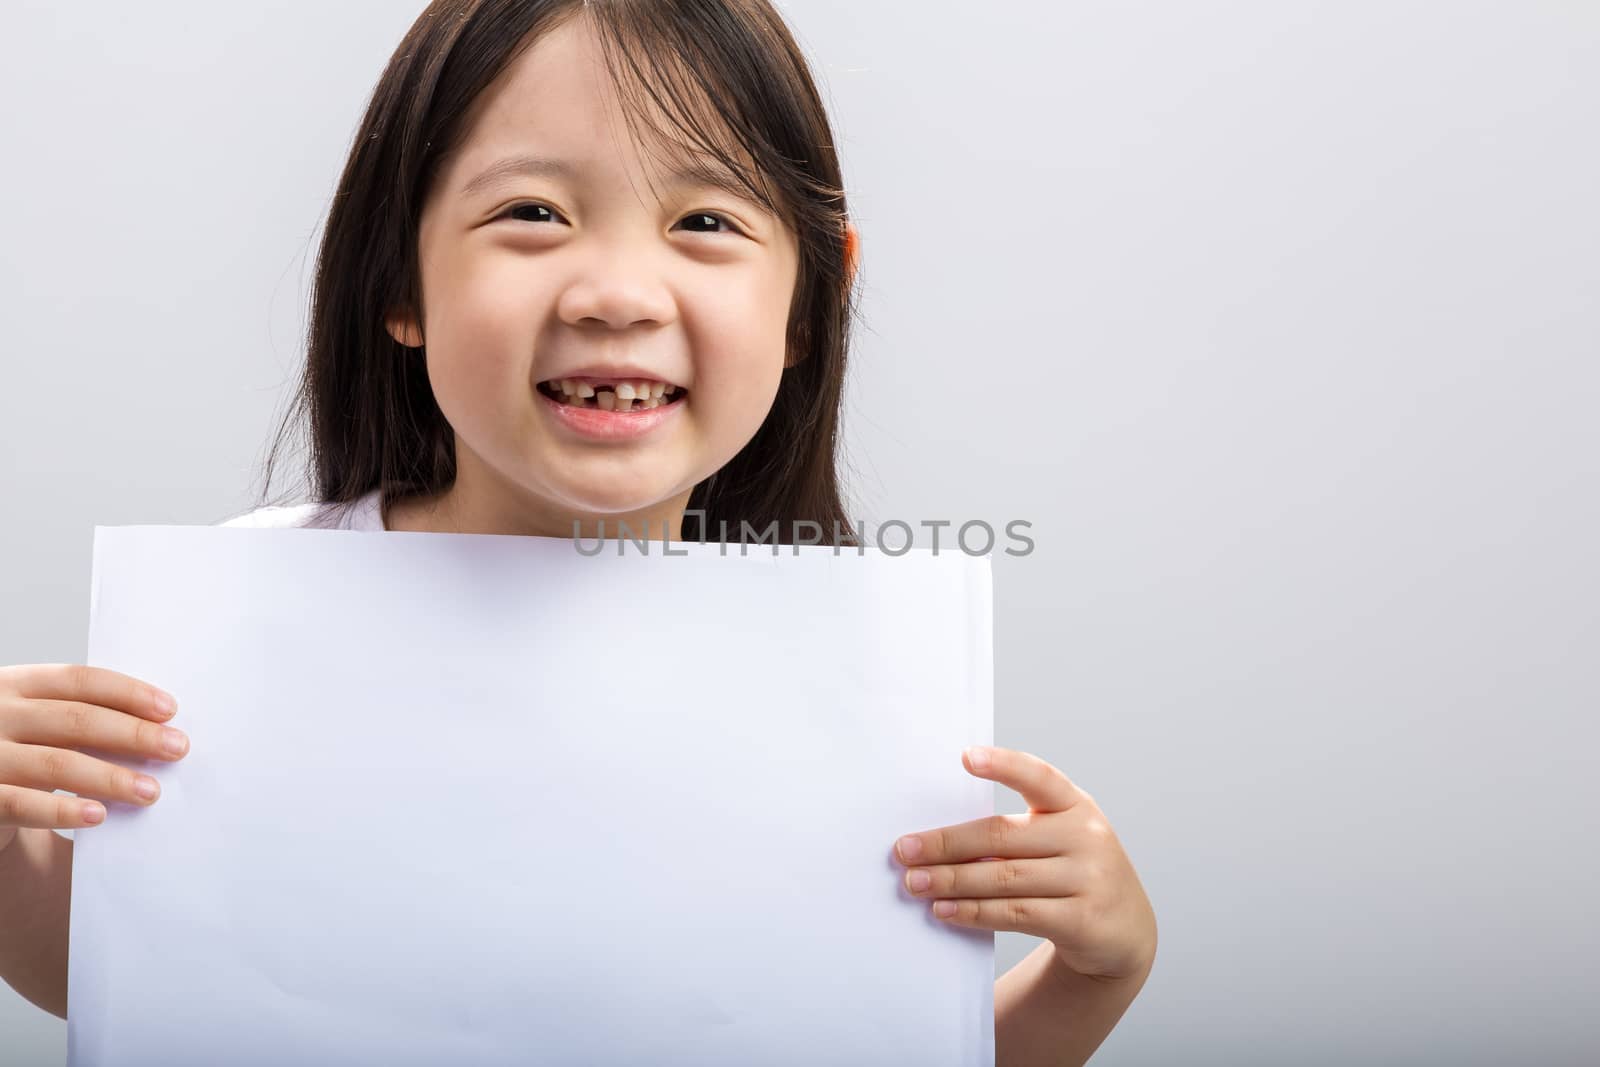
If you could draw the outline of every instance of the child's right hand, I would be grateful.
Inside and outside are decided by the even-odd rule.
[[[160,725],[176,712],[162,706],[162,690],[116,671],[82,665],[36,664],[0,667],[0,852],[10,845],[21,828],[79,829],[103,821],[105,808],[97,801],[52,795],[58,788],[90,797],[149,806],[159,795],[159,784],[153,778],[75,750],[82,748],[175,762],[188,752],[188,739],[181,731]]]

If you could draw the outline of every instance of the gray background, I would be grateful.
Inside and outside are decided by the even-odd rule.
[[[1032,520],[1037,551],[996,560],[997,743],[1041,754],[1095,794],[1136,864],[1160,916],[1161,952],[1146,989],[1094,1060],[1098,1064],[1573,1064],[1598,1060],[1595,787],[1600,427],[1600,5],[1574,2],[887,3],[793,0],[784,7],[826,86],[863,242],[866,318],[847,399],[857,512],[869,518]],[[0,397],[0,663],[83,660],[93,524],[213,522],[247,505],[299,359],[307,282],[325,208],[368,90],[421,2],[10,3],[0,72],[3,382]],[[0,986],[0,1061],[62,1063],[66,1026]],[[1007,969],[1036,942],[1002,933],[996,965]],[[1002,788],[1000,810],[1026,810]]]

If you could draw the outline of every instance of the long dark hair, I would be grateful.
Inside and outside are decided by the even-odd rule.
[[[846,258],[846,200],[830,124],[805,59],[781,17],[766,0],[434,0],[410,27],[376,85],[338,184],[317,256],[304,375],[267,458],[261,503],[267,503],[274,460],[286,432],[301,423],[309,429],[311,492],[318,502],[347,503],[380,488],[383,508],[409,494],[442,492],[457,474],[453,431],[433,398],[424,360],[389,336],[383,321],[394,308],[422,309],[417,238],[422,206],[443,162],[461,146],[478,97],[526,48],[568,18],[582,13],[597,27],[609,73],[626,103],[630,131],[649,119],[643,93],[671,120],[685,140],[653,126],[654,143],[675,145],[690,157],[696,146],[734,172],[745,189],[796,230],[800,262],[788,326],[789,360],[768,416],[741,452],[693,489],[681,535],[686,539],[734,539],[744,521],[761,530],[776,521],[780,543],[791,544],[795,522],[817,522],[824,544],[855,544],[839,486],[840,410],[856,288]]]

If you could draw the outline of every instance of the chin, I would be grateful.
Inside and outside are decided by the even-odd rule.
[[[660,505],[672,494],[652,492],[617,492],[595,493],[591,491],[563,496],[562,502],[566,507],[592,517],[606,520],[608,527],[607,537],[614,536],[610,531],[610,526],[617,520]],[[651,537],[657,537],[656,524],[652,522]]]

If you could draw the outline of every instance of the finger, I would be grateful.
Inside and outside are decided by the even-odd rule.
[[[47,791],[61,788],[85,796],[147,806],[159,798],[160,788],[156,778],[68,749],[20,744],[0,745],[0,781]]]
[[[1020,932],[1040,937],[1049,937],[1060,930],[1073,902],[1059,899],[1017,897],[1013,898],[936,900],[931,909],[935,917],[954,925],[1000,931]]]
[[[24,828],[57,829],[73,829],[96,825],[105,819],[105,807],[97,801],[62,796],[57,794],[7,785],[0,785],[0,824]]]
[[[46,699],[24,699],[11,717],[8,732],[9,739],[23,743],[77,749],[91,748],[110,753],[123,753],[146,758],[172,761],[182,758],[188,751],[189,739],[183,731],[105,707],[74,701]]]
[[[988,746],[974,746],[964,750],[964,765],[973,775],[998,782],[1020,793],[1029,806],[1030,812],[1047,813],[1066,811],[1084,799],[1085,795],[1065,774],[1051,764],[1032,754],[1011,749]]]
[[[20,696],[39,699],[74,700],[114,709],[162,722],[175,714],[175,702],[170,712],[162,702],[171,696],[146,682],[110,669],[78,664],[25,665],[18,673]]]
[[[1057,898],[1070,896],[1084,889],[1084,880],[1074,861],[1066,857],[1055,857],[1050,859],[1019,860],[1008,858],[985,862],[910,868],[906,872],[903,881],[908,891],[915,896],[932,899],[1011,897]]]
[[[1053,822],[1059,813],[1045,815],[1023,814],[1000,814],[964,823],[904,836],[896,843],[896,854],[907,866],[946,863],[967,863],[986,857],[1043,858],[1061,855],[1060,830]]]

